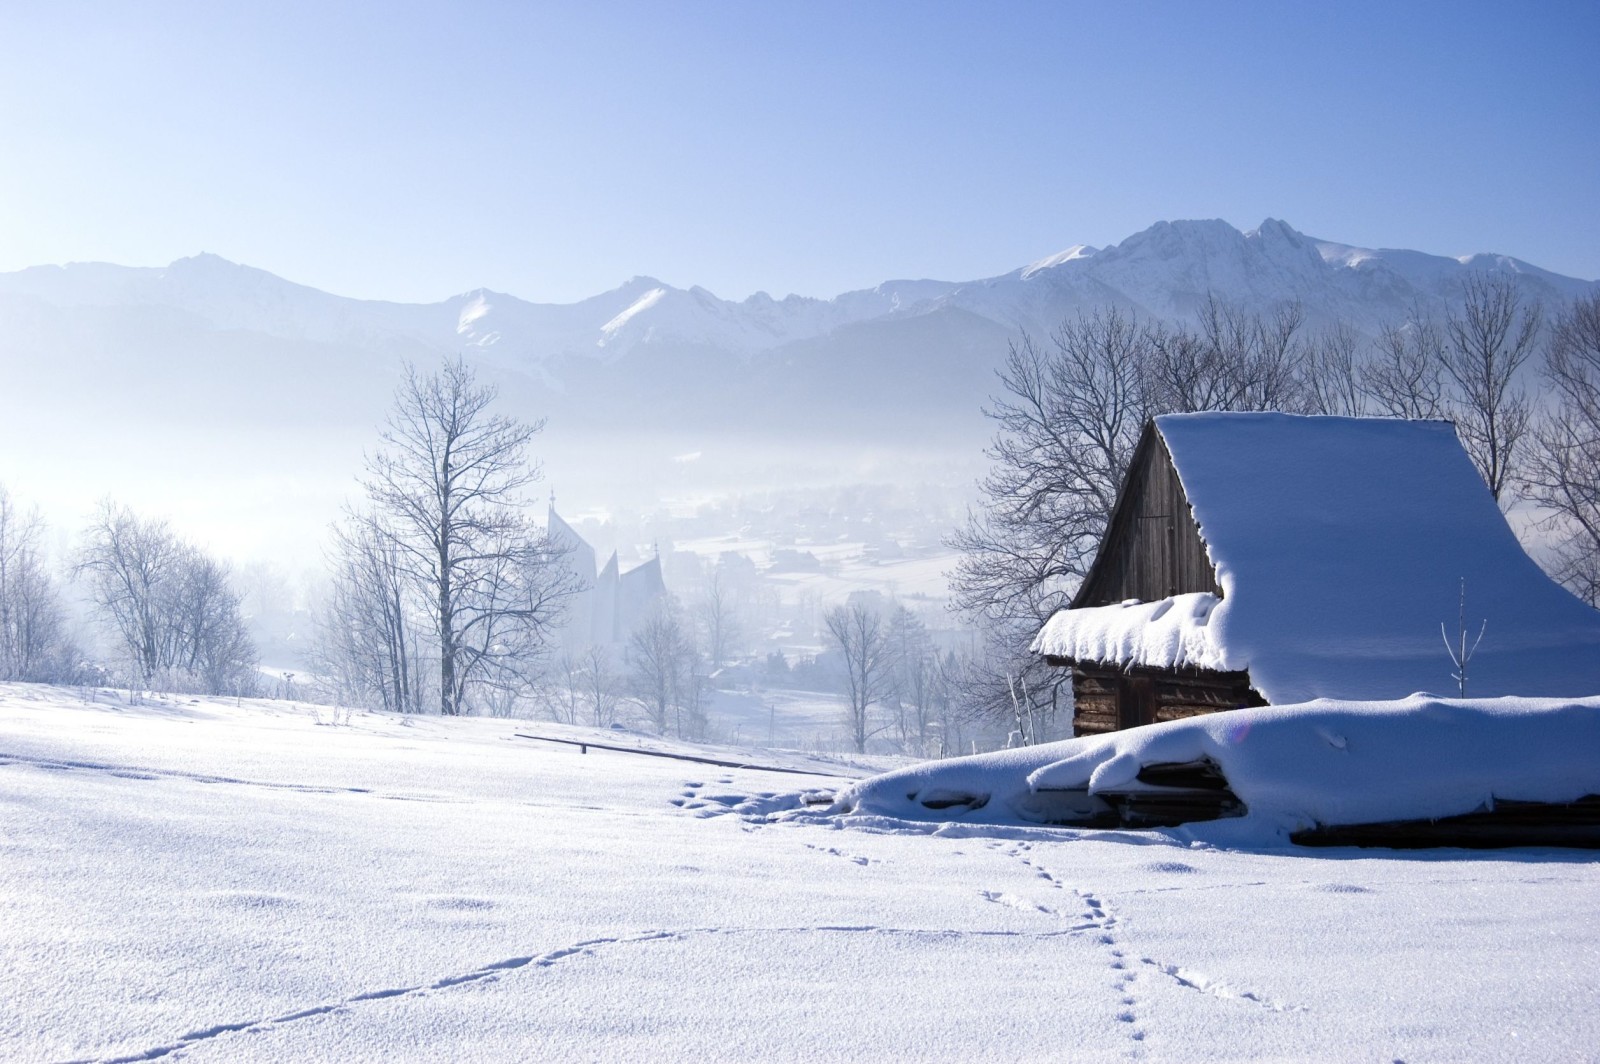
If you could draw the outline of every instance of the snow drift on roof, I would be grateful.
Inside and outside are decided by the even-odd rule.
[[[1448,423],[1244,413],[1202,413],[1157,417],[1224,594],[1201,626],[1180,595],[1168,611],[1148,610],[1163,631],[1128,632],[1129,612],[1117,606],[1057,613],[1033,645],[1042,654],[1167,667],[1186,664],[1250,672],[1252,684],[1268,701],[1281,704],[1327,697],[1379,699],[1457,690],[1439,626],[1456,636],[1463,578],[1469,641],[1488,622],[1468,672],[1468,695],[1582,696],[1600,693],[1600,615],[1548,578],[1522,549]]]
[[[1164,668],[1188,667],[1217,670],[1229,669],[1223,649],[1212,636],[1209,619],[1221,600],[1205,592],[1180,595],[1152,603],[1132,601],[1107,606],[1059,611],[1051,620],[1034,649],[1055,656],[1079,661],[1130,662]]]

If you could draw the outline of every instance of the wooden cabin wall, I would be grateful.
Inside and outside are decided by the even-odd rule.
[[[1073,604],[1074,608],[1107,605],[1130,599],[1156,601],[1177,594],[1207,591],[1220,596],[1221,590],[1175,466],[1159,433],[1151,426],[1136,451],[1125,485],[1095,563]]]
[[[1163,670],[1137,667],[1126,671],[1114,665],[1073,664],[1074,735],[1099,734],[1137,726],[1267,703],[1250,685],[1248,673],[1190,669]]]

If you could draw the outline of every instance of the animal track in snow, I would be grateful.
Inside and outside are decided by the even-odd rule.
[[[873,859],[863,856],[848,854],[834,847],[826,847],[805,843],[806,848],[825,854],[842,858],[861,866],[866,866],[879,862]]]
[[[592,939],[536,955],[512,958],[492,963],[472,971],[442,978],[426,984],[378,989],[353,995],[337,1002],[322,1004],[273,1017],[216,1025],[191,1031],[170,1044],[153,1047],[138,1053],[99,1058],[100,1064],[132,1064],[136,1062],[156,1060],[226,1034],[264,1029],[340,1012],[361,1004],[410,996],[417,996],[470,983],[493,979],[506,972],[529,966],[548,966],[570,957],[591,952],[601,946],[657,941],[677,936],[670,932],[654,931],[631,936]]]
[[[1072,892],[1084,907],[1082,922],[1068,932],[1100,930],[1095,943],[1106,950],[1109,957],[1107,965],[1112,974],[1111,988],[1117,996],[1117,1005],[1113,1017],[1118,1024],[1127,1025],[1131,1056],[1142,1057],[1145,1032],[1138,1024],[1138,996],[1133,989],[1138,980],[1138,973],[1130,969],[1117,937],[1118,920],[1096,895],[1075,888]],[[1054,889],[1065,892],[1069,889],[1056,873],[1033,859],[1032,843],[1019,843],[1006,850],[996,843],[990,847],[1017,860]],[[993,892],[983,891],[986,900],[1000,901],[1003,896],[990,896]]]
[[[99,773],[113,778],[140,781],[175,779],[208,784],[226,784],[312,794],[346,794],[361,795],[384,800],[430,802],[444,804],[471,804],[469,799],[423,794],[385,793],[367,788],[265,781],[171,769],[160,769],[76,760],[64,760],[0,752],[0,768],[18,764],[55,771],[82,771]]]
[[[1059,914],[1054,910],[1006,892],[998,891],[980,890],[979,894],[987,901],[1006,906],[1025,912],[1056,916]]]
[[[340,1013],[369,1003],[420,996],[469,984],[492,981],[517,970],[551,967],[575,957],[589,956],[606,947],[681,940],[697,936],[787,934],[858,934],[947,939],[952,937],[1005,938],[1044,940],[1069,935],[1070,931],[1021,932],[1017,931],[902,928],[865,924],[737,928],[700,927],[676,930],[656,930],[627,935],[589,939],[538,954],[508,958],[465,972],[417,985],[376,989],[356,994],[335,1002],[325,1003],[267,1018],[220,1024],[190,1031],[172,1042],[129,1054],[89,1058],[71,1064],[130,1064],[161,1059],[207,1041],[233,1033],[260,1031],[317,1017]]]
[[[1141,959],[1141,963],[1148,966],[1184,987],[1222,999],[1245,1001],[1276,1012],[1293,1011],[1306,1011],[1305,1007],[1283,1003],[1251,991],[1240,990],[1223,981],[1194,970],[1160,962],[1148,957]]]

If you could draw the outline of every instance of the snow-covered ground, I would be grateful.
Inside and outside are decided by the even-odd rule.
[[[847,781],[709,766],[514,739],[524,722],[332,715],[287,703],[166,702],[134,707],[65,690],[0,685],[0,1059],[435,1060],[1538,1060],[1592,1059],[1600,1039],[1593,975],[1600,952],[1600,862],[1583,851],[1240,851],[1188,843],[1181,832],[1075,832],[1011,825],[929,825],[888,819],[758,816],[796,803],[788,793]],[[792,759],[786,765],[855,774],[860,768]],[[636,745],[640,736],[605,732],[599,741]]]
[[[758,690],[710,690],[707,695],[707,706],[714,734],[736,744],[809,750],[850,749],[850,743],[845,722],[846,708],[842,698],[833,692],[812,692],[782,688],[765,688]]]

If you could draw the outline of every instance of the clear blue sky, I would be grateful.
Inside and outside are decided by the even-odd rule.
[[[484,285],[536,300],[577,300],[642,273],[738,299],[758,289],[826,296],[893,277],[969,278],[1002,272],[1074,243],[1111,244],[1159,219],[1219,217],[1246,228],[1271,215],[1323,238],[1457,254],[1497,250],[1582,278],[1600,278],[1600,3],[892,3],[768,2],[607,4],[58,2],[0,2],[0,270],[83,259],[155,266],[205,249],[340,294],[426,301]]]

